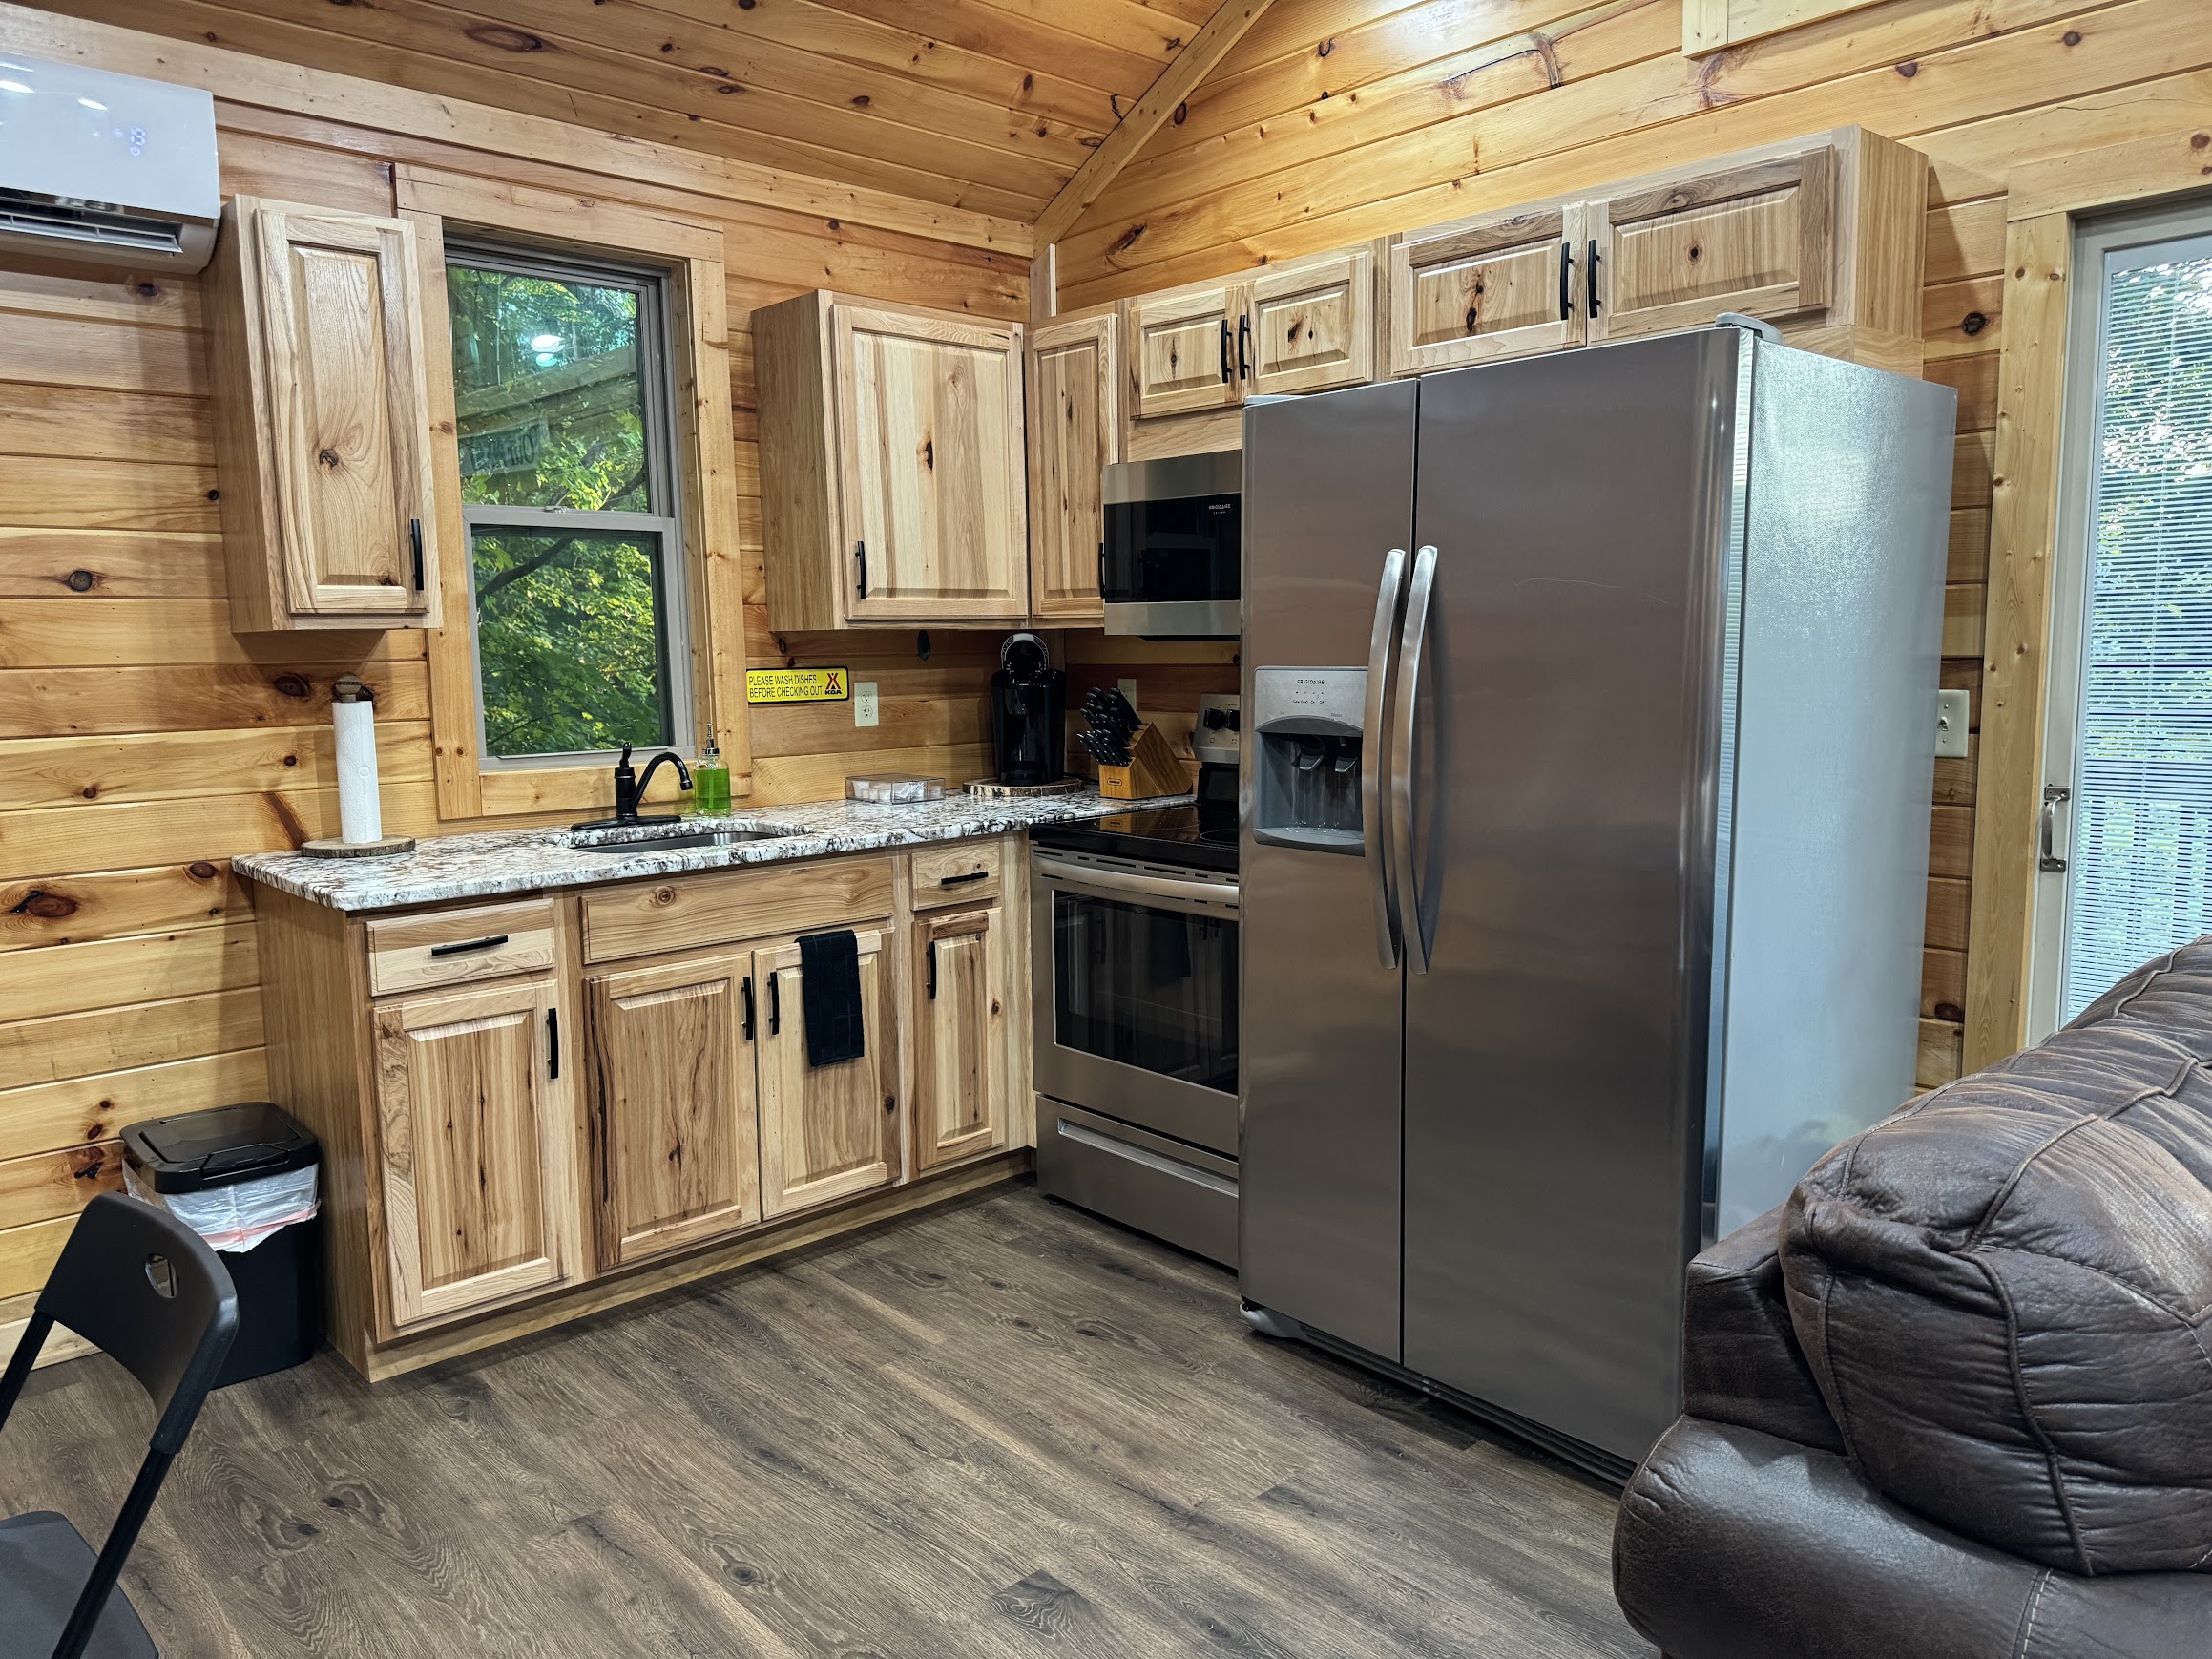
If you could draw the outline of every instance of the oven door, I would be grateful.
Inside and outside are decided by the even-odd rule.
[[[1097,855],[1041,850],[1032,852],[1034,1080],[1038,1093],[1234,1157],[1238,1146],[1238,889],[1230,877]]]

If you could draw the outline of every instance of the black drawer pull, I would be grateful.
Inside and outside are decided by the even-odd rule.
[[[780,1035],[781,1013],[780,1004],[780,975],[771,971],[767,979],[769,1001],[768,1030],[771,1037]]]
[[[1572,283],[1574,262],[1572,245],[1563,242],[1559,247],[1560,260],[1558,287],[1559,291],[1559,315],[1562,320],[1570,320],[1573,314],[1572,294]]]
[[[941,888],[949,888],[988,878],[991,872],[988,868],[961,874],[942,877],[939,884]]]
[[[431,946],[428,954],[433,958],[439,958],[493,949],[508,942],[511,935],[500,934],[469,940]]]
[[[418,593],[424,590],[426,583],[424,549],[420,518],[412,518],[409,522],[409,533],[411,548],[411,569],[413,589]]]
[[[560,1072],[560,1049],[557,1009],[549,1009],[546,1016],[548,1045],[548,1072],[550,1080],[557,1080]]]
[[[742,1009],[742,1038],[746,1042],[754,1041],[756,1031],[756,1011],[754,982],[751,976],[745,976],[741,982]]]
[[[934,1000],[937,996],[937,941],[933,939],[929,943],[927,992],[929,998]]]

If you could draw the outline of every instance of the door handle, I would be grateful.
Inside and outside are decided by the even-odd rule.
[[[1400,961],[1400,921],[1386,829],[1385,761],[1385,721],[1392,643],[1398,628],[1405,585],[1407,552],[1393,547],[1385,556],[1371,634],[1362,733],[1363,768],[1361,781],[1364,853],[1369,870],[1377,952],[1382,967],[1396,968]]]
[[[867,558],[865,540],[858,540],[856,544],[857,580],[858,598],[865,600],[867,597],[868,587]]]
[[[496,948],[507,943],[511,935],[499,934],[463,941],[450,942],[429,947],[428,955],[434,959]]]
[[[741,1034],[743,1041],[752,1042],[756,1038],[756,1007],[753,976],[747,975],[741,980],[742,1018]]]
[[[780,1000],[780,974],[772,970],[767,978],[769,1004],[768,1030],[771,1037],[780,1035],[781,1015]]]
[[[1249,346],[1251,334],[1250,314],[1240,315],[1238,326],[1238,341],[1237,355],[1240,379],[1249,379],[1252,373],[1249,357]]]
[[[951,888],[986,879],[992,873],[988,868],[960,874],[950,875],[940,878],[939,884],[941,888]]]
[[[1225,384],[1231,380],[1232,372],[1230,350],[1230,327],[1225,316],[1221,322],[1221,381]]]
[[[1435,577],[1438,550],[1432,545],[1420,547],[1414,558],[1399,653],[1389,776],[1390,839],[1396,865],[1395,886],[1405,956],[1412,973],[1427,974],[1430,960],[1430,945],[1420,897],[1413,845],[1412,747],[1420,672]]]
[[[934,1000],[937,996],[937,940],[931,939],[928,947],[927,993],[929,999]]]
[[[426,586],[425,559],[420,518],[410,518],[409,525],[412,563],[412,584],[415,591],[420,594]]]
[[[2056,854],[2055,847],[2055,820],[2057,808],[2071,801],[2071,788],[2053,785],[2043,788],[2039,819],[2039,867],[2045,872],[2063,872],[2069,868],[2067,859]]]
[[[1559,316],[1562,321],[1572,318],[1572,297],[1573,257],[1571,244],[1564,242],[1560,244],[1559,291]]]
[[[1595,238],[1588,242],[1585,269],[1586,314],[1592,321],[1597,317],[1599,309],[1598,272],[1600,262],[1599,243]]]
[[[560,1049],[557,1009],[549,1008],[546,1017],[548,1050],[548,1068],[549,1080],[558,1080],[560,1068]]]

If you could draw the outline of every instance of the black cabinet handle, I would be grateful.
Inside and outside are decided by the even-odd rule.
[[[1247,314],[1240,316],[1238,329],[1238,357],[1240,379],[1251,379],[1252,371],[1249,354],[1249,346],[1251,335],[1251,317]]]
[[[937,996],[937,941],[933,939],[929,941],[928,956],[928,973],[927,993],[929,999],[935,999]]]
[[[549,1008],[546,1015],[548,1048],[548,1064],[549,1080],[558,1080],[560,1069],[560,1050],[557,1010]]]
[[[1560,246],[1559,293],[1559,313],[1561,321],[1572,317],[1572,291],[1573,259],[1571,244],[1563,242]]]
[[[429,948],[428,954],[431,958],[441,958],[496,948],[508,942],[510,935],[505,933],[469,940],[436,945]]]
[[[1102,539],[1098,545],[1097,557],[1097,590],[1102,597],[1106,588],[1106,543]]]
[[[1595,238],[1588,242],[1585,272],[1585,285],[1587,297],[1587,316],[1595,320],[1599,312],[1598,269],[1600,262],[1599,244]]]
[[[856,541],[857,579],[858,597],[863,599],[866,598],[868,590],[867,558],[865,540]]]
[[[426,585],[424,550],[420,518],[410,518],[409,531],[412,557],[412,578],[414,590],[419,593],[423,591]]]
[[[752,976],[745,976],[741,982],[742,1011],[742,1040],[748,1042],[754,1041],[756,1033],[756,1009],[754,984]]]
[[[949,888],[986,879],[991,872],[988,868],[970,872],[940,878],[940,888]]]
[[[771,1037],[780,1035],[781,1011],[780,1006],[780,976],[772,970],[767,978],[769,1000],[768,1031]]]
[[[1221,380],[1225,384],[1229,382],[1232,376],[1230,350],[1230,328],[1225,316],[1221,323]]]

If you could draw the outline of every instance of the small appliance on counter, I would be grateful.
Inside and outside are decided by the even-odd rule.
[[[1064,773],[1066,676],[1052,666],[1046,641],[1036,633],[1024,631],[1009,635],[1001,647],[1001,664],[991,679],[991,700],[993,740],[998,784],[1020,788],[1056,784]]]
[[[1033,1044],[1041,1190],[1229,1266],[1237,1261],[1239,1086],[1238,697],[1203,697],[1192,746],[1201,764],[1196,804],[1032,829]]]
[[[1087,696],[1083,706],[1086,727],[1075,734],[1076,741],[1099,766],[1098,788],[1104,798],[1130,801],[1184,793],[1190,780],[1169,742],[1154,724],[1143,721],[1122,691],[1096,686]]]
[[[1102,478],[1104,536],[1098,556],[1106,634],[1163,638],[1234,639],[1241,633],[1240,615],[1243,464],[1240,449],[1105,466]]]

